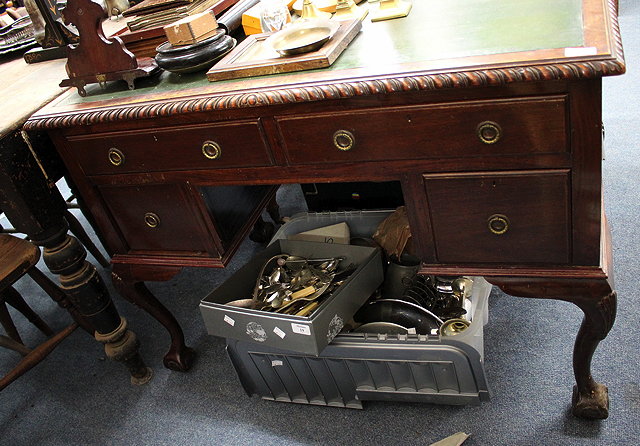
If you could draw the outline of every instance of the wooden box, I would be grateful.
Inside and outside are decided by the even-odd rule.
[[[203,40],[209,37],[213,36],[218,26],[214,13],[211,11],[207,11],[186,17],[163,27],[165,33],[169,42],[174,46],[186,45],[195,43]]]

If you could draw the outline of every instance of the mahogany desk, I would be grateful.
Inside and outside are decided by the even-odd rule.
[[[167,280],[185,266],[222,266],[233,252],[242,231],[225,231],[225,193],[218,186],[276,185],[284,183],[400,180],[424,274],[480,274],[510,295],[565,300],[580,306],[585,315],[574,348],[574,414],[592,419],[608,416],[607,387],[594,381],[590,372],[592,355],[613,324],[616,311],[609,238],[601,200],[601,77],[624,73],[625,67],[613,0],[524,0],[512,1],[451,0],[446,2],[415,1],[408,18],[365,24],[363,30],[331,68],[209,84],[203,75],[180,77],[166,73],[131,92],[118,85],[88,91],[86,99],[72,91],[33,115],[25,128],[48,130],[112,253],[113,279],[121,293],[156,316],[172,333],[172,346],[166,358],[174,368],[188,368],[182,333],[174,318],[142,284],[144,280]],[[261,195],[243,197],[258,210]]]

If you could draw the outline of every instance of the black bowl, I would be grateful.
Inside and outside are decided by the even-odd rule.
[[[227,35],[224,30],[218,29],[215,35],[209,38],[191,45],[179,46],[172,46],[169,42],[165,42],[156,48],[157,53],[155,57],[158,66],[168,71],[178,73],[189,73],[207,70],[226,54],[234,48],[237,43],[235,39]]]
[[[435,315],[421,306],[405,301],[393,299],[379,299],[371,302],[362,307],[354,316],[355,321],[363,324],[375,322],[387,322],[410,328],[415,328],[417,334],[430,334],[433,329],[438,329],[443,322]]]

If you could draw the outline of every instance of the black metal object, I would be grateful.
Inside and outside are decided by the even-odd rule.
[[[405,204],[400,183],[395,181],[389,182],[360,182],[338,183],[314,183],[301,185],[309,211],[313,212],[347,210],[376,209],[394,209]]]

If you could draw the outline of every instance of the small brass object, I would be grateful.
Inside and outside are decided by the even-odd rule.
[[[119,166],[123,164],[125,160],[125,157],[123,153],[119,150],[115,148],[110,148],[108,151],[108,158],[110,163],[115,166]]]
[[[464,331],[470,326],[470,322],[463,319],[458,318],[454,318],[448,320],[444,322],[440,328],[440,334],[443,336],[453,336],[458,334]]]
[[[497,235],[505,234],[509,228],[509,220],[506,215],[500,214],[494,214],[488,218],[488,226],[491,232]]]
[[[502,135],[502,131],[500,126],[496,123],[492,121],[484,121],[478,125],[477,130],[477,136],[483,143],[488,144],[493,144],[499,141]]]
[[[102,89],[106,87],[106,75],[104,74],[98,74],[97,76],[96,74],[96,79]]]
[[[355,136],[350,131],[344,130],[337,130],[333,136],[333,140],[335,147],[342,151],[348,151],[352,149],[355,143]]]
[[[331,13],[322,11],[315,6],[311,0],[303,0],[303,4],[301,16],[302,19],[327,19],[331,17]]]
[[[220,145],[216,142],[212,141],[205,141],[202,146],[202,151],[205,157],[209,159],[218,159],[221,157],[222,149]]]
[[[349,20],[356,19],[361,21],[368,15],[369,9],[357,6],[353,0],[338,0],[336,7],[336,12],[333,19],[338,20]]]
[[[339,22],[326,19],[311,19],[307,20],[301,20],[274,34],[265,40],[265,45],[271,46],[275,51],[284,56],[287,56],[311,52],[320,49],[326,42],[330,40],[340,27]]]
[[[155,228],[159,226],[160,224],[160,219],[158,215],[152,212],[146,212],[144,216],[144,220],[147,226],[151,228]]]
[[[404,17],[408,15],[412,7],[412,3],[404,0],[379,0],[378,10],[372,13],[371,20],[372,22]]]

